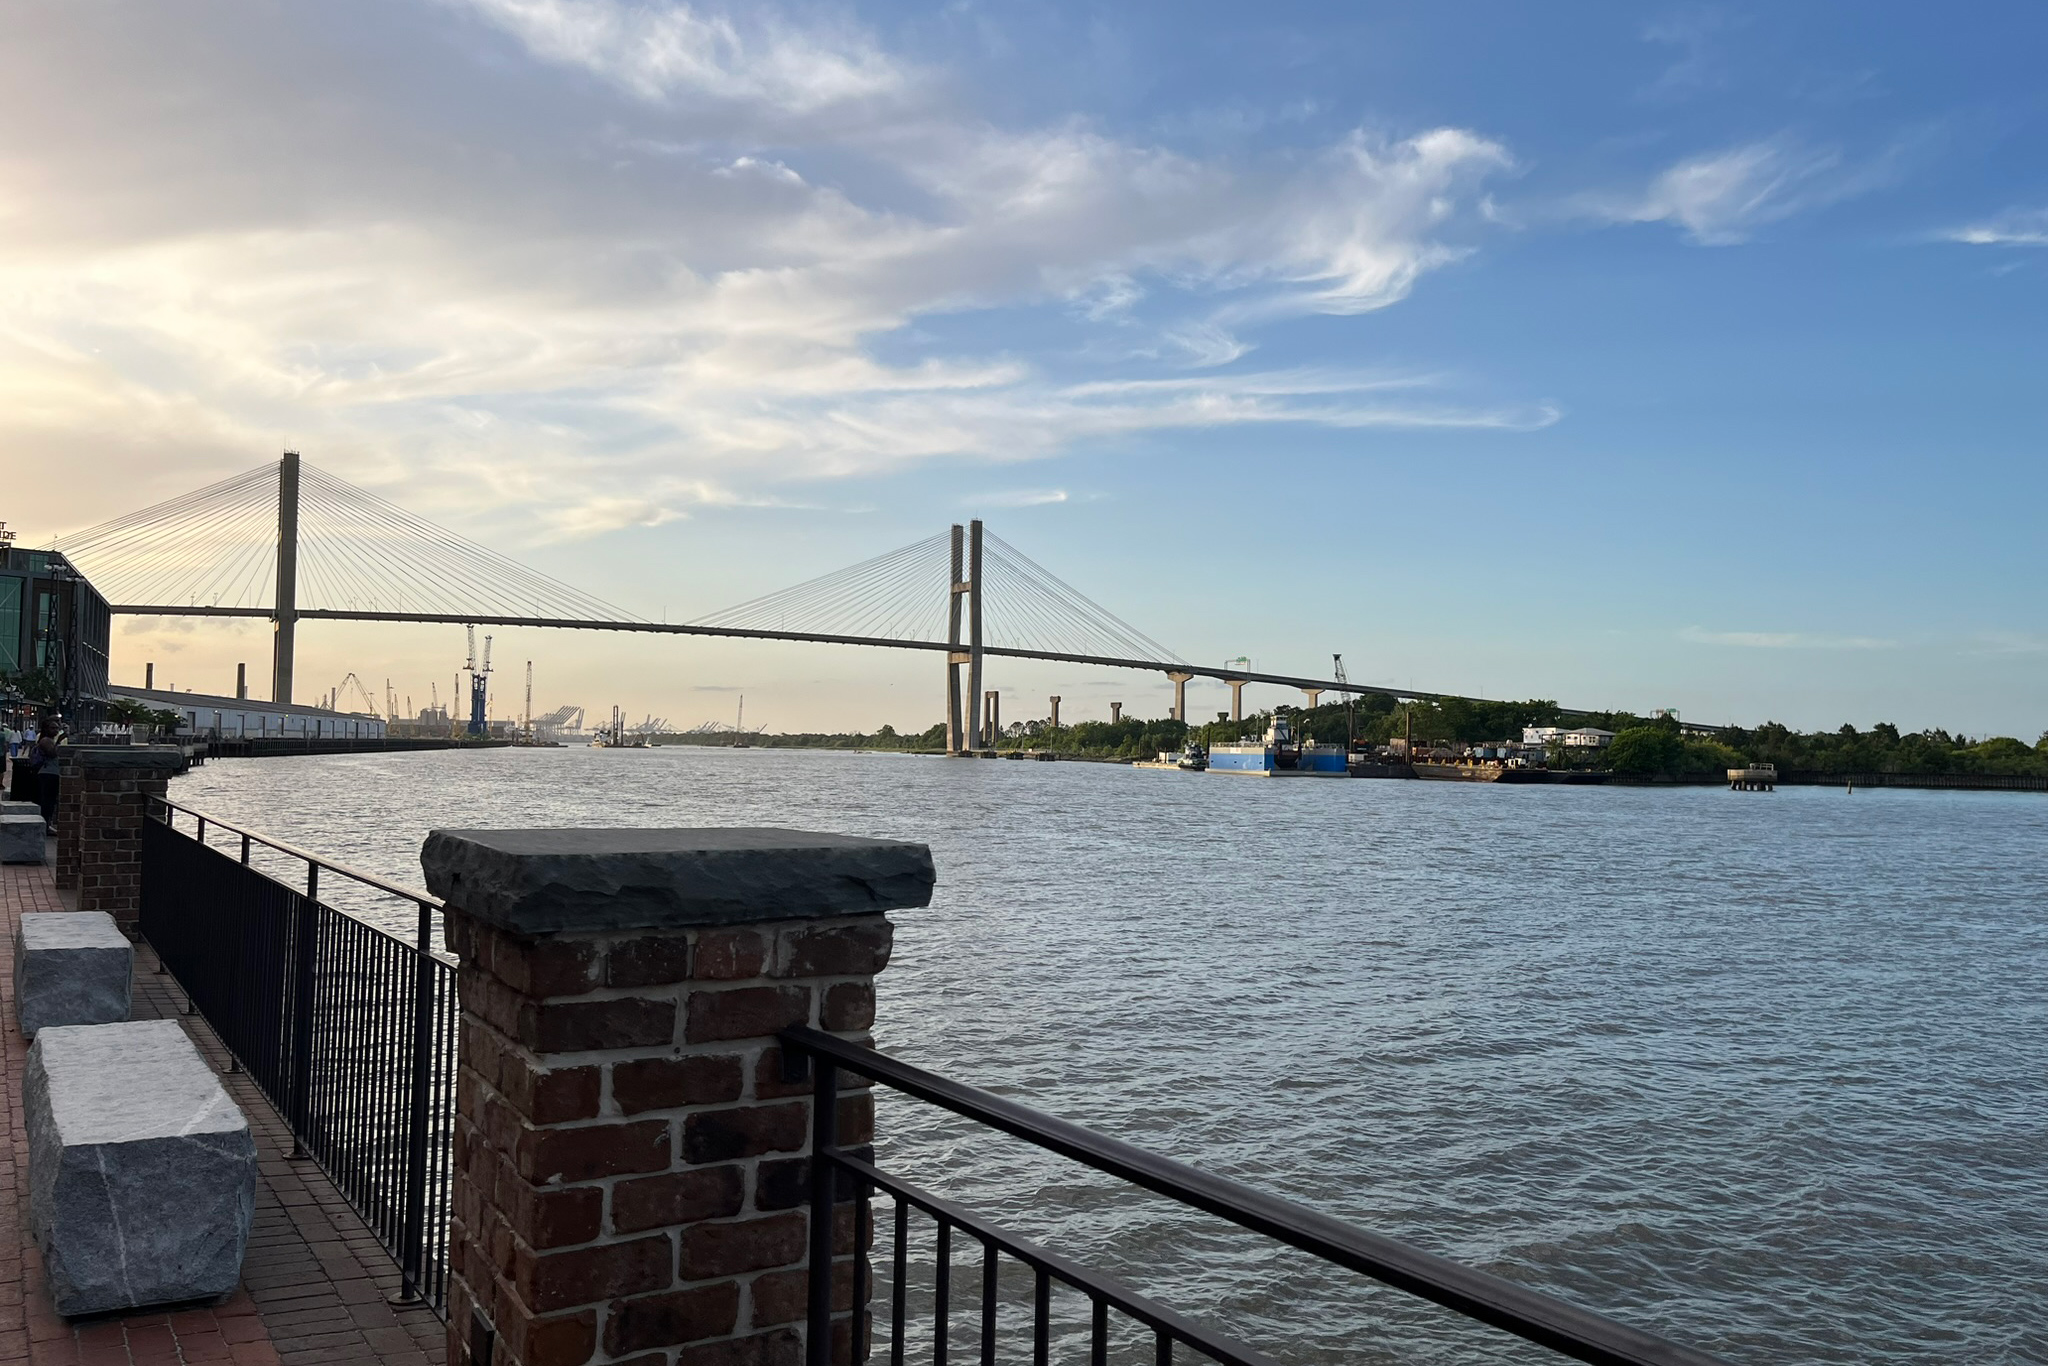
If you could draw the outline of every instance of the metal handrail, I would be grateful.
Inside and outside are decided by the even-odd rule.
[[[967,1208],[888,1175],[872,1164],[841,1152],[832,1155],[837,1165],[869,1184],[958,1227],[987,1246],[996,1246],[1033,1270],[1056,1276],[1069,1285],[1088,1286],[1141,1324],[1195,1347],[1224,1366],[1279,1366],[1272,1358],[1248,1345],[1209,1330],[1185,1316],[1142,1295],[1113,1279],[1027,1240],[1009,1234]]]
[[[152,797],[150,818],[175,835],[174,813],[190,814],[197,823],[194,843],[206,849],[209,824],[241,838],[240,862],[245,872],[279,887],[286,886],[249,862],[252,846],[257,844],[306,862],[305,885],[294,904],[288,1017],[281,1022],[291,1038],[289,1077],[274,1077],[275,1088],[265,1087],[293,1135],[292,1159],[318,1157],[311,1107],[314,1087],[315,982],[319,973],[320,915],[326,913],[412,956],[405,1150],[405,1189],[394,1197],[401,1209],[402,1227],[386,1246],[399,1264],[402,1285],[394,1304],[424,1303],[441,1315],[445,1296],[445,1267],[435,1273],[430,1284],[427,1273],[429,1132],[437,1116],[430,1112],[436,1013],[440,996],[453,991],[452,978],[442,987],[436,976],[452,970],[434,951],[434,915],[445,903],[423,890],[409,888],[166,798]],[[323,868],[417,906],[416,932],[411,940],[320,900]],[[243,1061],[228,1037],[221,1036],[237,1068]],[[188,997],[197,1011],[198,999],[187,982]],[[208,1017],[219,1036],[220,1021]],[[168,962],[159,943],[160,965]],[[319,1160],[335,1176],[327,1159]]]
[[[1178,1201],[1595,1366],[1724,1366],[1720,1358],[1664,1340],[1519,1284],[1350,1225],[1328,1215],[1145,1150],[974,1087],[932,1074],[886,1055],[808,1027],[784,1030],[778,1037],[787,1048],[833,1067],[841,1067],[1106,1173]]]
[[[425,890],[396,884],[377,875],[235,824],[206,812],[160,797],[151,799],[153,805],[192,816],[201,823],[202,834],[206,826],[214,826],[240,836],[244,839],[287,854],[316,867],[328,869],[389,894],[438,910],[445,910],[445,903]]]

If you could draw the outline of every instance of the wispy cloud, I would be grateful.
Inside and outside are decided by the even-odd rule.
[[[1645,99],[1675,100],[1720,88],[1728,83],[1728,70],[1716,40],[1727,30],[1741,22],[1724,9],[1702,6],[1690,6],[1670,12],[1646,25],[1641,34],[1643,41],[1677,50],[1676,59],[1641,93]]]
[[[1979,633],[1973,639],[1979,653],[2001,655],[2033,655],[2048,654],[2048,636],[2016,631],[1988,631]]]
[[[981,494],[961,500],[964,507],[1019,508],[1060,504],[1070,501],[1069,492],[1063,489],[1018,489]]]
[[[1872,191],[1896,179],[1905,143],[1867,161],[1852,161],[1839,147],[1808,144],[1788,134],[1685,158],[1660,171],[1640,194],[1590,197],[1585,205],[1593,214],[1619,223],[1673,223],[1700,245],[1732,245],[1748,240],[1759,228]]]
[[[231,471],[291,436],[329,466],[396,483],[424,509],[518,504],[555,535],[645,525],[810,481],[884,472],[918,460],[1032,458],[1102,434],[1246,423],[1527,428],[1557,420],[1551,407],[1312,385],[1241,373],[1261,329],[1305,315],[1352,315],[1392,306],[1490,230],[1478,205],[1513,159],[1499,142],[1454,126],[1399,137],[1365,127],[1315,145],[1199,152],[1108,135],[1081,117],[1006,128],[976,114],[962,91],[847,18],[647,0],[444,0],[437,6],[380,8],[355,43],[334,48],[305,7],[283,7],[259,36],[227,23],[208,31],[193,64],[164,64],[163,45],[193,38],[157,6],[109,29],[76,6],[35,10],[0,47],[0,205],[34,202],[36,213],[0,212],[0,445],[60,463],[88,449],[173,493],[192,472]],[[1103,334],[1118,379],[1200,371],[1189,385],[1109,390],[1062,383],[1053,356],[998,348],[969,327],[932,341],[925,319],[1039,309]],[[93,118],[48,120],[94,89]],[[286,79],[318,56],[319,83]]]
[[[2048,208],[2014,208],[1983,221],[1946,230],[1937,235],[1943,240],[1974,245],[2038,247],[2048,246]]]
[[[1744,648],[1771,649],[1869,650],[1896,648],[1899,642],[1890,639],[1856,636],[1838,636],[1797,632],[1712,631],[1697,627],[1687,627],[1679,633],[1681,639],[1694,643]]]
[[[744,27],[738,18],[685,3],[627,4],[617,0],[453,0],[519,37],[535,55],[580,68],[638,97],[666,101],[716,100],[804,113],[900,93],[916,78],[913,69],[881,51],[866,33],[844,26],[821,31],[788,25],[766,9],[754,12]]]

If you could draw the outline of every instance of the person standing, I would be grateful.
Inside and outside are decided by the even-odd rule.
[[[64,733],[64,725],[61,717],[53,714],[42,719],[34,749],[35,764],[35,796],[48,830],[54,834],[59,782],[58,748]]]
[[[38,761],[36,750],[36,731],[32,727],[23,733],[16,746],[7,792],[10,800],[23,801],[36,801],[35,773]]]

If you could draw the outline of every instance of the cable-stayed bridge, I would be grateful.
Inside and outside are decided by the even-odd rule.
[[[1323,691],[1432,700],[1448,695],[1191,663],[1108,611],[976,522],[687,623],[652,622],[521,564],[287,454],[280,460],[63,538],[55,543],[122,614],[266,618],[274,622],[273,701],[291,702],[297,623],[326,620],[516,626],[789,641],[942,652],[946,657],[949,746],[957,752],[981,742],[992,696],[983,689],[988,656],[1158,672],[1175,683],[1174,717],[1187,720],[1185,686],[1194,677],[1226,682],[1241,716],[1243,687],[1254,682],[1301,689],[1313,704]]]

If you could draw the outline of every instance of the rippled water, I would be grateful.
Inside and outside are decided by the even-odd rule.
[[[425,830],[447,826],[777,824],[928,841],[941,879],[931,908],[898,914],[897,958],[880,980],[879,1045],[892,1053],[1745,1363],[2048,1362],[2048,798],[2037,794],[1504,788],[1407,782],[1262,782],[1078,764],[957,762],[877,755],[671,749],[514,751],[217,761],[175,783],[174,797],[411,883]],[[884,1111],[884,1161],[1295,1362],[1555,1360],[1431,1309],[900,1102]]]

